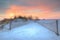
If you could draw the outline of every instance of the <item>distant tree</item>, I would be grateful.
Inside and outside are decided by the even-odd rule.
[[[39,19],[40,18],[36,17],[35,20],[38,21]]]
[[[14,19],[18,18],[16,17],[15,15]]]
[[[23,17],[21,16],[17,17],[20,19],[23,19]]]
[[[32,16],[29,16],[28,19],[31,20],[33,19]]]
[[[23,18],[26,22],[28,20],[27,17],[24,16]]]

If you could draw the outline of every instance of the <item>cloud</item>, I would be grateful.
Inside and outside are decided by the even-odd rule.
[[[60,11],[60,0],[0,0],[0,12],[2,12],[6,10],[7,9],[12,5],[25,6],[27,7],[32,6],[42,6],[46,7],[51,8],[52,11]]]
[[[0,13],[2,13],[12,5],[22,6],[27,7],[33,7],[31,6],[36,7],[37,6],[38,7],[42,7],[43,10],[43,7],[45,11],[45,9],[49,9],[51,11],[60,11],[60,0],[0,0]]]

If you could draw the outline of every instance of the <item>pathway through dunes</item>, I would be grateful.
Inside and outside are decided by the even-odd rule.
[[[0,39],[3,40],[59,40],[60,37],[58,36],[53,32],[49,30],[41,25],[36,23],[37,22],[30,21],[29,23],[23,26],[18,27],[10,30],[8,31],[0,31]],[[8,25],[7,24],[7,26],[8,26]]]

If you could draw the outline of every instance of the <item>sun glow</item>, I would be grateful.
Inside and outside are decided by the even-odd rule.
[[[9,17],[12,18],[14,18],[15,14],[11,13],[10,13]]]
[[[13,13],[8,13],[10,14],[6,14],[6,18],[14,18],[15,14]]]

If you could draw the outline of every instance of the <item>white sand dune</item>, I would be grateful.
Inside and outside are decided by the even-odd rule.
[[[59,36],[58,36],[53,32],[38,24],[34,22],[31,22],[23,26],[15,28],[11,30],[2,32],[1,30],[0,34],[0,40],[59,40],[60,38]]]

